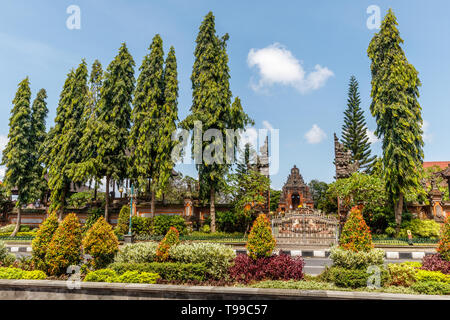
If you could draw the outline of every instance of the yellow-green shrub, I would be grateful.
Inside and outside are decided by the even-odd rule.
[[[119,251],[119,243],[116,235],[115,235],[111,226],[102,216],[97,221],[87,232],[82,242],[82,244],[85,253],[91,255],[93,259],[91,261],[93,269],[99,269],[104,267],[113,262],[115,254]]]
[[[443,226],[442,227],[441,236],[438,248],[437,249],[438,252],[444,260],[449,261],[450,261],[450,216],[447,216],[447,217]]]
[[[82,227],[77,217],[73,212],[64,219],[55,232],[47,250],[45,257],[45,261],[47,265],[49,275],[59,275],[65,273],[67,268],[71,265],[78,265],[81,260]]]
[[[58,218],[55,212],[49,214],[48,218],[41,224],[35,238],[33,239],[32,244],[32,255],[33,261],[35,265],[38,269],[46,270],[45,257],[50,243],[54,234],[57,229],[59,224]]]
[[[249,234],[247,243],[246,247],[249,255],[252,259],[256,259],[271,256],[274,249],[276,245],[276,241],[272,234],[271,225],[269,219],[264,214],[260,214],[255,221]]]

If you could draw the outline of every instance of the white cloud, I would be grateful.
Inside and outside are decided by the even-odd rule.
[[[265,120],[261,123],[263,123],[263,127],[268,130],[270,130],[268,131],[274,130],[274,129],[270,122],[266,120]]]
[[[422,129],[423,131],[423,141],[427,143],[429,143],[431,142],[433,137],[431,133],[429,132],[430,124],[428,121],[424,120],[423,121]]]
[[[372,131],[368,129],[367,130],[366,132],[369,139],[368,138],[369,143],[373,144],[378,142],[380,141],[376,135],[375,135],[374,131]]]
[[[311,144],[317,144],[323,141],[326,137],[326,135],[324,131],[316,124],[314,124],[310,130],[305,134],[305,137],[308,143]]]
[[[315,65],[314,70],[307,74],[304,69],[301,62],[288,50],[279,43],[275,43],[263,49],[251,49],[248,55],[247,63],[250,68],[257,66],[260,78],[257,84],[253,83],[252,88],[256,91],[275,84],[285,85],[294,87],[302,94],[318,89],[325,85],[326,81],[335,74],[325,66]]]

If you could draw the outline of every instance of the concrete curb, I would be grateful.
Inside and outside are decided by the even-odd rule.
[[[327,258],[331,255],[329,250],[278,250],[273,252],[279,254],[284,254],[292,256],[298,256],[306,258]],[[424,256],[434,254],[431,252],[398,252],[386,251],[385,256],[386,259],[394,260],[398,259],[402,259],[421,260]],[[247,254],[247,250],[234,250],[236,254]]]
[[[0,280],[0,300],[79,300],[123,300],[154,299],[188,299],[205,300],[209,299],[222,300],[271,300],[275,299],[290,300],[450,300],[450,296],[426,295],[414,295],[383,293],[313,290],[270,289],[231,287],[180,286],[172,285],[124,284],[112,283],[93,283],[81,282],[78,289],[69,289],[67,281],[37,280]]]

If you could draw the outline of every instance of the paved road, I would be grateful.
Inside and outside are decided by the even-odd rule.
[[[325,266],[329,266],[333,265],[331,259],[327,258],[304,258],[305,264],[304,270],[306,274],[313,275],[317,275],[321,273],[325,268]],[[385,264],[394,263],[400,263],[408,261],[415,261],[419,262],[422,260],[404,259],[385,259]]]

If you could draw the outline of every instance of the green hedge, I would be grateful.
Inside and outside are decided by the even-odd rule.
[[[122,274],[128,271],[134,271],[156,273],[160,275],[163,280],[179,280],[183,281],[190,280],[195,280],[202,281],[206,280],[207,267],[203,264],[179,263],[172,263],[168,262],[162,263],[154,262],[152,263],[114,263],[109,265],[108,268],[114,270],[118,274]]]
[[[450,284],[437,281],[419,281],[415,283],[410,287],[410,288],[417,292],[422,294],[441,295],[450,295]]]
[[[120,275],[113,270],[109,269],[101,269],[99,270],[90,272],[85,276],[84,282],[97,282],[120,283],[138,283],[153,284],[161,277],[157,274],[153,273],[134,271],[127,271]]]
[[[334,267],[327,267],[324,272],[320,275],[318,279],[322,281],[334,283],[336,286],[346,288],[352,288],[354,289],[359,288],[366,287],[368,279],[373,275],[369,273],[364,269],[347,269],[340,267]],[[389,274],[387,270],[383,268],[380,268],[381,273],[380,286],[382,286],[389,281]]]
[[[0,279],[13,279],[34,280],[43,280],[47,278],[46,274],[42,271],[38,270],[32,271],[25,271],[21,269],[17,268],[13,268],[9,267],[5,268],[4,267],[0,267]]]

